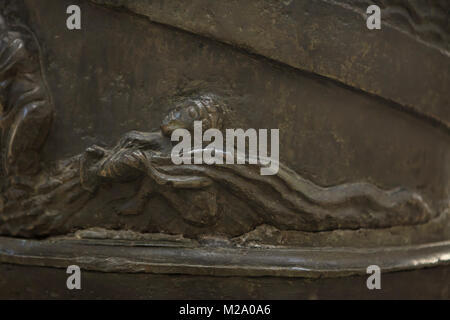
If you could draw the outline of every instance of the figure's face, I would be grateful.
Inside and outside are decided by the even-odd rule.
[[[192,131],[194,127],[194,121],[199,121],[203,120],[199,111],[199,106],[193,101],[185,101],[178,104],[163,120],[161,126],[162,133],[166,136],[170,136],[174,130],[179,129],[186,129]]]

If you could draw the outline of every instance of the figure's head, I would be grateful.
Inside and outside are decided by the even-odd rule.
[[[218,97],[212,94],[204,94],[193,96],[178,101],[175,106],[163,120],[161,126],[162,133],[166,136],[170,136],[175,129],[186,129],[192,132],[194,127],[194,121],[202,121],[203,130],[214,128],[222,130],[223,116],[225,109],[224,105],[220,102]]]

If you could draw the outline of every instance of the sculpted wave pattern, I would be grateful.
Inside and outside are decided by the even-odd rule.
[[[12,28],[7,24],[4,18],[0,14],[0,127],[2,131],[2,150],[3,170],[7,175],[34,174],[40,170],[40,151],[47,137],[50,128],[53,115],[53,108],[41,64],[40,47],[33,34],[25,26],[16,26]]]

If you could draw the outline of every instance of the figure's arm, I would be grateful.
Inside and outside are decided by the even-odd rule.
[[[5,129],[3,128],[7,128],[11,126],[13,122],[18,109],[17,107],[10,110],[4,115],[0,116],[0,128]],[[2,109],[4,109],[4,106],[2,106]]]
[[[212,185],[212,180],[206,177],[196,176],[173,176],[162,173],[156,170],[153,166],[148,166],[148,173],[158,184],[163,185],[169,185],[175,188],[181,188],[194,189],[203,188]]]
[[[183,175],[176,176],[165,174],[158,171],[151,162],[151,160],[142,152],[135,152],[132,156],[139,158],[141,163],[145,169],[147,174],[159,185],[166,185],[171,186],[175,188],[185,188],[194,189],[203,188],[211,185],[213,182],[210,178],[198,176],[181,176]]]

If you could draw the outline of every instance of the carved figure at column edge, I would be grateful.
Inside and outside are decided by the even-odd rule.
[[[417,223],[430,218],[431,210],[419,195],[401,188],[385,191],[367,183],[346,184],[327,188],[320,187],[302,177],[281,163],[279,172],[274,176],[261,176],[259,170],[262,164],[255,165],[245,164],[185,165],[173,165],[170,154],[172,145],[170,139],[171,133],[176,129],[181,128],[193,130],[194,121],[202,121],[205,130],[212,128],[223,130],[222,124],[227,108],[218,96],[209,93],[190,96],[179,102],[175,108],[163,121],[160,132],[147,133],[141,132],[132,132],[125,135],[113,149],[108,150],[95,146],[88,149],[82,157],[81,171],[82,183],[87,190],[93,191],[100,185],[102,180],[128,181],[142,175],[147,177],[146,181],[136,197],[124,206],[120,212],[127,214],[138,214],[145,204],[147,198],[153,193],[160,193],[187,219],[199,224],[210,222],[219,214],[225,214],[224,209],[216,206],[217,193],[224,189],[229,191],[240,200],[250,205],[265,222],[282,229],[293,229],[309,231],[326,230],[341,228],[380,227],[404,223]],[[192,198],[185,200],[179,196],[179,190],[186,190],[192,194]],[[204,202],[201,209],[190,205],[195,196],[195,203]],[[191,150],[189,156],[205,150]],[[214,150],[219,153],[225,157],[225,150]]]
[[[40,48],[33,34],[25,26],[17,26],[13,29],[8,26],[4,18],[0,14],[0,111],[1,115],[0,124],[2,131],[2,151],[3,169],[8,174],[33,174],[39,172],[39,152],[48,135],[53,113],[52,103],[41,67],[40,58]]]

